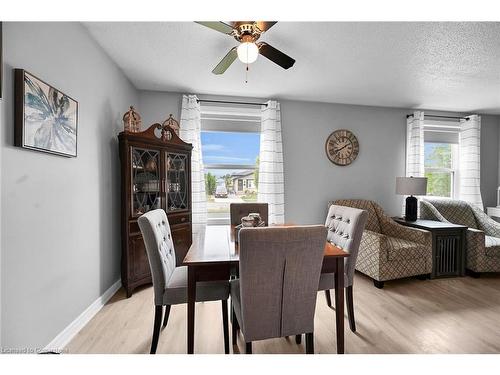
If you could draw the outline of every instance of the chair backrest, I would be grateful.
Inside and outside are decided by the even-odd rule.
[[[431,199],[427,198],[421,201],[420,206],[421,211],[420,214],[421,218],[433,219],[432,217],[428,217],[433,210],[428,205],[433,206],[443,218],[452,223],[466,226],[474,229],[478,229],[478,225],[472,207],[467,202],[459,200],[443,199]]]
[[[329,209],[325,224],[328,230],[327,240],[336,246],[351,254],[345,260],[346,287],[352,285],[357,257],[362,235],[368,216],[367,211],[345,206],[331,205]]]
[[[333,204],[335,205],[355,208],[366,211],[368,215],[365,227],[365,229],[378,233],[382,233],[382,229],[381,224],[379,220],[379,211],[383,213],[382,208],[376,203],[370,200],[356,199],[342,199],[329,202],[329,206]]]
[[[439,221],[443,222],[447,222],[449,221],[445,218],[443,216],[431,202],[421,199],[419,199],[419,205],[420,219],[429,220]]]
[[[259,213],[262,219],[265,223],[267,227],[268,223],[268,203],[230,203],[230,219],[231,225],[237,225],[241,224],[241,218],[246,216],[250,213]]]
[[[149,261],[152,276],[154,291],[155,305],[162,305],[163,299],[163,294],[167,284],[176,266],[176,257],[169,224],[165,211],[161,209],[157,209],[148,212],[140,217],[139,216],[138,222],[144,241]]]
[[[327,229],[321,225],[309,226],[256,228],[242,228],[239,233],[241,310],[242,316],[242,328],[246,341],[252,341],[298,334],[313,332],[316,298],[326,241]]]

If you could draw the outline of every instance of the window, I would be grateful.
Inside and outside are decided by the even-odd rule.
[[[456,198],[458,178],[458,124],[446,122],[448,123],[426,122],[424,126],[424,161],[425,175],[428,179],[427,186],[427,195],[441,197]]]
[[[202,130],[201,134],[202,154],[205,173],[205,184],[207,199],[208,224],[229,224],[229,203],[248,202],[257,202],[258,170],[258,158],[260,150],[260,108],[252,108],[206,107],[202,106]]]

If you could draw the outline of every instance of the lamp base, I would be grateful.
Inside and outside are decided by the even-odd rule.
[[[406,198],[405,216],[405,220],[410,221],[416,221],[417,219],[417,208],[418,202],[417,198],[413,196],[410,196]]]

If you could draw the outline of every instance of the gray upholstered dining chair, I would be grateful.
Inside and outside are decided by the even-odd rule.
[[[155,354],[160,333],[163,309],[165,305],[165,314],[163,322],[163,329],[167,324],[171,305],[187,303],[187,266],[176,267],[176,257],[169,224],[165,211],[161,209],[155,209],[139,217],[138,222],[145,244],[150,266],[153,281],[155,312],[153,335],[150,353]],[[218,281],[216,282],[198,282],[196,292],[196,302],[222,300],[222,308],[225,354],[229,353],[228,309],[227,302],[229,295],[229,281]]]
[[[259,228],[242,228],[239,233],[239,267],[240,277],[230,281],[231,289],[233,324],[233,345],[236,345],[237,330],[240,329],[246,344],[246,353],[252,353],[252,341],[282,337],[306,333],[306,352],[310,354],[314,353],[313,336],[317,289],[323,260],[327,231],[323,225],[309,226]]]
[[[241,224],[241,218],[246,216],[250,213],[259,213],[262,219],[265,223],[267,227],[268,223],[268,203],[230,203],[230,221],[231,225],[237,225]]]
[[[330,205],[325,224],[328,230],[327,240],[334,245],[340,247],[351,255],[345,259],[344,271],[345,275],[344,284],[346,291],[347,310],[348,314],[350,328],[354,333],[356,330],[354,314],[353,291],[353,281],[356,262],[361,239],[368,216],[367,212],[363,210],[344,206]],[[326,274],[321,274],[318,290],[325,290],[328,307],[332,307],[331,302],[330,289],[334,289],[334,274],[328,273]]]

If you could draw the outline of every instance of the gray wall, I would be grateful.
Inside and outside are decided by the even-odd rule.
[[[500,116],[481,115],[481,191],[484,207],[495,207],[497,199],[496,194],[497,188],[499,184],[499,147],[500,125]]]
[[[137,105],[137,92],[117,67],[91,38],[83,27],[76,23],[4,23],[4,67],[5,77],[1,140],[2,270],[2,347],[44,347],[107,289],[120,278],[120,197],[118,148],[116,134],[122,128],[121,117],[130,104]],[[24,68],[75,98],[79,103],[78,158],[66,158],[13,147],[13,68]]]
[[[319,223],[324,221],[328,200],[342,198],[359,198],[375,200],[391,214],[401,213],[402,197],[395,195],[395,176],[403,176],[405,172],[405,145],[406,123],[405,116],[409,110],[290,101],[281,101],[284,153],[285,193],[285,213],[287,221],[303,223]],[[360,144],[360,151],[358,157],[350,166],[344,167],[335,166],[325,156],[325,141],[332,131],[340,128],[350,129],[357,137]]]
[[[177,93],[146,91],[140,91],[139,98],[138,107],[137,109],[142,118],[142,128],[145,129],[155,123],[161,123],[168,118],[169,114],[172,114],[174,118],[178,121],[180,120],[180,115],[182,103],[182,95]]]
[[[406,114],[412,113],[412,109],[402,109],[281,100],[285,180],[285,215],[287,221],[301,223],[318,223],[324,220],[328,200],[346,197],[372,199],[380,203],[390,215],[401,214],[403,198],[395,194],[395,177],[405,175]],[[485,206],[496,205],[496,191],[499,175],[499,116],[482,115],[482,151],[481,162],[482,194]],[[355,133],[360,143],[360,153],[357,159],[351,166],[345,167],[334,166],[326,157],[324,148],[326,139],[332,131],[341,128],[347,128]],[[148,124],[161,120],[169,113],[180,114],[181,94],[149,91],[139,91],[139,111]],[[451,115],[460,116],[467,114],[424,110],[428,114]],[[210,99],[236,99],[230,97],[205,95],[200,97]],[[235,98],[239,100],[264,101],[256,98]]]

